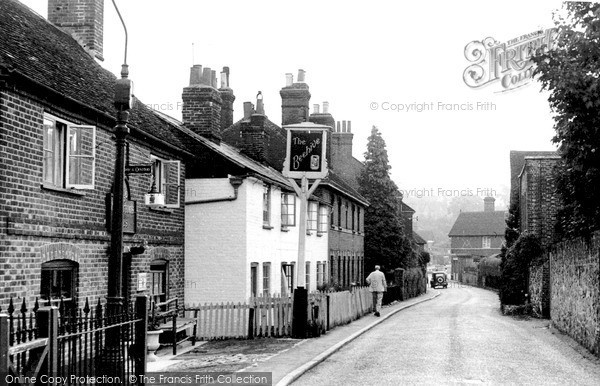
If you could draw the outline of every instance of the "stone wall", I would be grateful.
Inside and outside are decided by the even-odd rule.
[[[549,318],[550,316],[550,269],[549,259],[539,264],[531,265],[529,271],[529,290],[530,300],[532,307],[532,311],[536,317]]]
[[[600,243],[600,233],[596,233],[589,244],[579,241],[566,242],[557,246],[550,255],[550,284],[551,320],[555,327],[569,335],[596,355],[600,355],[600,257],[599,253]]]

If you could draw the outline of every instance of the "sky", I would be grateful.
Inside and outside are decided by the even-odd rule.
[[[406,196],[418,191],[433,195],[462,194],[467,191],[482,196],[509,189],[509,150],[553,150],[553,122],[547,100],[548,96],[535,81],[509,92],[500,92],[502,88],[498,83],[479,89],[471,89],[463,81],[463,72],[471,63],[465,58],[465,46],[472,41],[480,41],[488,37],[504,42],[535,31],[552,27],[552,11],[560,6],[560,1],[481,1],[350,1],[342,3],[309,0],[300,2],[267,1],[116,0],[129,32],[128,63],[137,98],[181,120],[181,92],[189,82],[189,69],[194,63],[220,71],[224,65],[230,67],[230,85],[235,94],[234,121],[242,118],[244,101],[255,101],[256,92],[262,91],[267,115],[274,123],[281,124],[281,99],[278,91],[285,85],[285,74],[304,69],[312,97],[310,105],[328,100],[334,119],[351,121],[354,134],[353,156],[362,161],[372,126],[377,126],[386,142],[392,177]],[[111,0],[105,0],[104,41],[104,67],[118,75],[123,60],[124,32]],[[47,0],[21,0],[42,16],[47,17]]]

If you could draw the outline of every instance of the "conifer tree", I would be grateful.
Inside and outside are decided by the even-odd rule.
[[[371,270],[376,265],[380,265],[387,271],[398,267],[407,268],[414,257],[410,243],[404,232],[401,211],[401,204],[402,196],[396,184],[391,180],[389,172],[391,168],[388,162],[388,157],[385,142],[377,128],[373,126],[368,142],[363,171],[359,177],[360,192],[370,203],[365,212],[365,270]]]

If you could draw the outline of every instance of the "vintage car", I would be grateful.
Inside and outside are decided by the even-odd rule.
[[[448,284],[447,280],[447,276],[445,272],[433,272],[431,277],[431,281],[430,283],[432,288],[439,287],[437,286],[442,286],[443,288],[447,288]]]

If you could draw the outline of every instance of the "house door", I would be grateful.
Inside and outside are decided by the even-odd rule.
[[[250,279],[251,289],[251,295],[252,297],[256,297],[258,292],[258,268],[257,264],[253,263],[251,267],[250,275],[251,275]]]

